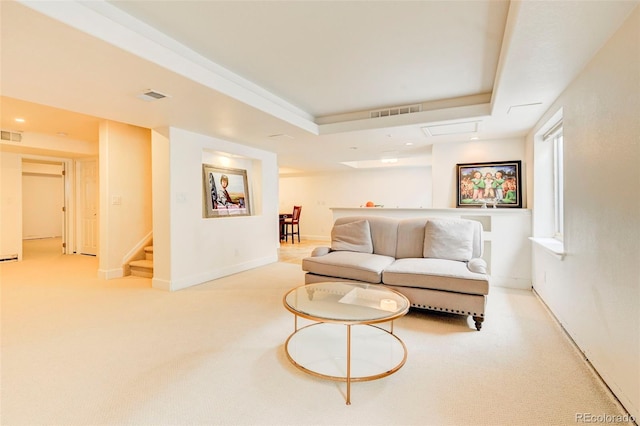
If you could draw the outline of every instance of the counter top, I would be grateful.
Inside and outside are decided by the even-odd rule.
[[[470,215],[483,215],[510,214],[531,215],[531,209],[513,208],[494,208],[490,207],[484,208],[477,207],[469,208],[402,208],[398,207],[394,208],[384,207],[330,207],[330,210],[338,212],[351,211],[356,211],[360,214],[366,214],[380,212],[394,213],[392,212],[404,213],[435,214]]]

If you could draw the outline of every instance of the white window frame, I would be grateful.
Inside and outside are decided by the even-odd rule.
[[[560,108],[534,136],[534,148],[533,223],[533,236],[529,238],[562,260],[565,256],[564,217],[564,139],[562,117],[562,110]]]
[[[553,216],[554,220],[553,233],[553,238],[563,241],[564,227],[564,168],[563,164],[564,153],[563,133],[562,120],[551,128],[543,137],[544,142],[553,144],[552,150],[553,176]]]

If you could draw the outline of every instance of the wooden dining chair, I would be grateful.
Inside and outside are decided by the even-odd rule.
[[[295,243],[294,237],[297,233],[298,238],[298,242],[300,242],[300,235],[299,222],[301,211],[302,206],[294,206],[292,216],[284,220],[285,232],[285,242],[288,242],[288,236],[291,235],[292,239],[292,243]]]

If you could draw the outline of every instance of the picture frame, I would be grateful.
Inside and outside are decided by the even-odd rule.
[[[521,160],[513,161],[466,163],[457,163],[457,196],[456,207],[485,207],[508,208],[522,208]]]
[[[214,218],[234,216],[247,216],[251,214],[248,188],[247,171],[243,169],[223,168],[208,164],[203,164],[202,168],[203,172],[203,218]]]

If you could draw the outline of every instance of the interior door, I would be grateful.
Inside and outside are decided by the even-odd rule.
[[[78,162],[80,170],[80,210],[81,222],[80,237],[81,241],[80,246],[80,253],[88,255],[97,255],[98,245],[98,173],[97,160],[93,159],[91,160],[83,160]]]

